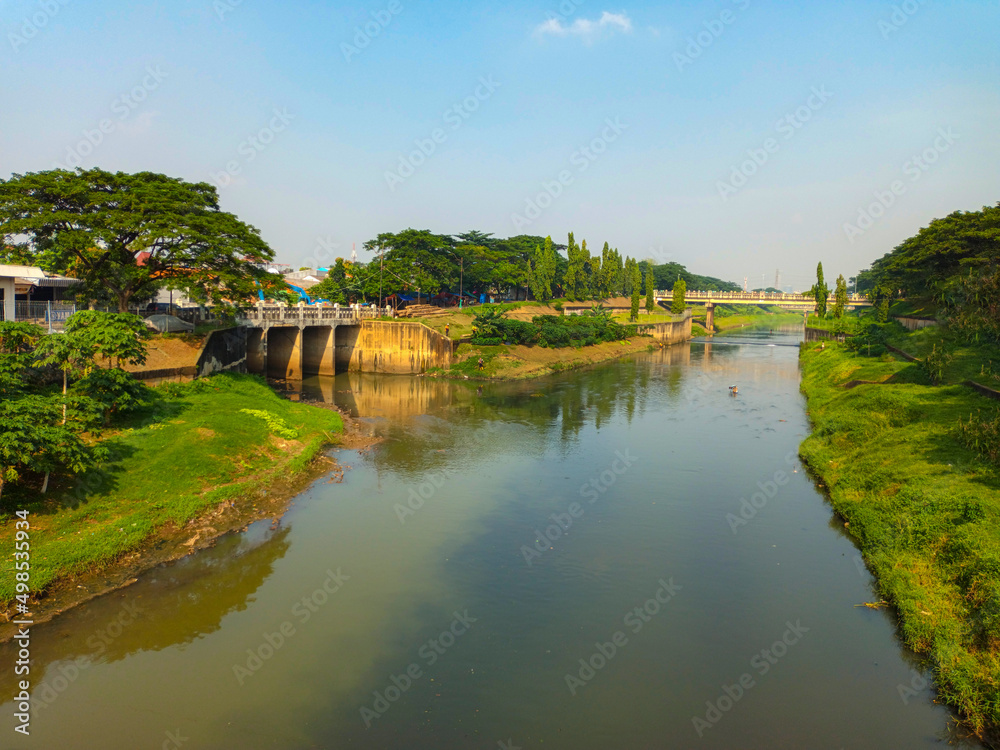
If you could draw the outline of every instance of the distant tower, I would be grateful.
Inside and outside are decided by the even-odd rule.
[[[353,263],[357,263],[357,258],[356,247],[355,243],[352,243],[352,251],[351,262]]]
[[[746,275],[744,278],[744,292],[747,292],[748,286],[748,278]]]
[[[780,269],[776,269],[775,275],[775,279],[774,288],[776,289],[780,289]]]

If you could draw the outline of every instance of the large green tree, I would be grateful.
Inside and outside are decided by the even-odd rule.
[[[383,233],[365,244],[365,248],[377,253],[376,259],[372,261],[373,269],[380,277],[383,297],[395,292],[414,293],[419,292],[424,295],[431,295],[457,284],[458,278],[456,258],[454,254],[454,241],[450,236],[437,235],[429,231],[410,228],[397,233]]]
[[[645,278],[645,308],[647,312],[651,313],[655,307],[654,291],[653,282],[653,274],[651,269],[647,271]]]
[[[73,276],[84,281],[85,293],[92,299],[110,298],[123,313],[133,300],[147,299],[162,287],[186,288],[194,297],[218,303],[241,303],[254,295],[258,284],[273,284],[275,280],[262,266],[274,257],[271,248],[261,238],[258,230],[219,208],[217,189],[208,183],[194,183],[149,172],[132,174],[80,169],[18,174],[0,183],[0,238],[17,253],[48,271]]]

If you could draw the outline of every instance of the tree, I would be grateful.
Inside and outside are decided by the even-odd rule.
[[[640,302],[640,291],[642,282],[641,273],[637,264],[633,263],[632,269],[631,284],[632,289],[631,294],[631,301],[630,320],[634,322],[638,319],[638,315]]]
[[[686,284],[683,279],[679,279],[674,285],[672,295],[671,312],[674,314],[680,314],[684,312],[686,308]]]
[[[837,277],[835,292],[834,318],[839,319],[843,316],[846,308],[848,297],[846,282],[842,274]]]
[[[364,244],[365,249],[379,252],[380,258],[372,263],[382,278],[383,297],[394,292],[418,291],[432,296],[444,287],[450,287],[458,281],[458,269],[454,254],[454,241],[449,237],[434,234],[427,230],[417,230],[410,228],[397,233],[383,233]]]
[[[654,291],[653,284],[653,274],[650,268],[645,275],[645,291],[646,295],[645,300],[645,310],[651,314],[655,307]]]
[[[36,395],[0,402],[0,496],[6,484],[20,480],[26,470],[44,475],[41,492],[46,492],[50,473],[62,469],[76,474],[85,471],[108,454],[103,446],[86,446],[75,431],[63,423],[60,406],[56,400]]]
[[[825,282],[822,264],[821,261],[817,267],[817,281],[811,290],[816,301],[816,313],[821,318],[825,317],[827,308],[827,301],[829,294],[829,289]]]
[[[94,360],[100,356],[111,368],[120,367],[122,363],[136,365],[146,363],[146,348],[145,341],[152,334],[140,317],[129,313],[108,313],[86,310],[76,312],[67,320],[64,335],[71,338],[79,349],[84,352],[87,359]]]
[[[347,276],[347,269],[343,259],[339,257],[335,259],[334,266],[329,270],[326,278],[309,289],[309,296],[314,299],[324,299],[332,303],[347,304],[348,300],[347,289],[348,285]]]
[[[192,183],[149,172],[133,174],[78,169],[74,172],[62,170],[17,175],[0,183],[0,238],[46,270],[80,278],[91,300],[111,295],[121,313],[127,311],[131,300],[149,298],[159,289],[169,285],[184,287],[194,296],[217,303],[236,303],[254,296],[258,282],[275,280],[262,265],[274,257],[271,248],[260,238],[258,230],[219,208],[217,190],[209,183]]]
[[[571,231],[568,236],[567,255],[568,262],[564,278],[564,288],[566,297],[571,300],[577,300],[582,299],[582,288],[584,281],[583,277],[585,272],[583,255],[575,240],[574,236]]]
[[[25,392],[27,385],[26,375],[35,357],[34,350],[44,333],[39,326],[26,322],[0,321],[0,402],[12,399]]]
[[[530,272],[529,279],[532,293],[537,300],[546,302],[552,298],[552,286],[555,279],[556,267],[556,259],[551,237],[546,237],[543,246],[536,246],[533,264],[529,264]]]

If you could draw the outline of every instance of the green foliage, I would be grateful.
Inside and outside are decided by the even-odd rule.
[[[104,416],[104,424],[109,424],[113,415],[133,412],[146,403],[149,389],[130,374],[118,368],[107,368],[94,367],[73,385],[71,392],[88,397],[100,409]]]
[[[11,399],[23,393],[27,387],[26,376],[35,358],[34,349],[45,334],[40,327],[31,323],[10,321],[0,321],[0,400]]]
[[[825,282],[822,264],[821,261],[817,267],[817,281],[812,288],[811,292],[816,301],[816,312],[819,317],[825,317],[827,308],[827,301],[829,294],[829,289]]]
[[[867,356],[877,357],[887,353],[887,345],[893,326],[870,319],[866,319],[857,327],[857,333],[846,340],[846,346],[851,350]]]
[[[843,317],[846,307],[848,299],[847,287],[846,282],[842,274],[837,277],[835,292],[835,296],[834,317],[838,320]]]
[[[62,400],[36,395],[29,395],[17,399],[0,401],[0,494],[6,484],[21,481],[25,472],[47,475],[58,470],[78,475],[90,468],[99,460],[106,456],[106,450],[99,446],[86,446],[71,424],[62,424]]]
[[[935,344],[931,351],[920,362],[920,366],[930,380],[933,385],[941,385],[945,380],[945,373],[948,366],[953,360],[954,356],[943,348],[939,349]]]
[[[633,264],[632,268],[630,320],[634,322],[638,319],[639,308],[640,304],[641,284],[642,283],[640,270],[637,264]]]
[[[1000,410],[993,410],[984,416],[978,411],[974,414],[970,414],[968,421],[959,420],[956,434],[959,441],[968,448],[976,453],[985,460],[1000,465]]]
[[[606,341],[624,340],[635,333],[633,329],[613,321],[610,312],[597,306],[583,315],[559,316],[549,315],[535,316],[531,322],[510,320],[502,310],[495,308],[481,310],[475,317],[475,334],[470,342],[477,346],[494,346],[502,344],[523,345],[536,345],[552,348],[592,345]]]
[[[671,311],[674,314],[682,314],[686,308],[686,303],[685,299],[686,291],[686,284],[684,280],[680,279],[674,283],[672,294]]]
[[[282,438],[290,440],[298,438],[298,432],[286,424],[284,420],[280,418],[268,411],[244,408],[240,412],[263,420],[267,425],[270,432]]]
[[[123,313],[133,299],[147,299],[168,284],[182,286],[198,297],[221,304],[252,297],[258,281],[274,279],[259,266],[274,257],[271,248],[260,238],[258,230],[219,208],[216,188],[206,183],[193,183],[148,172],[134,174],[112,173],[97,169],[57,170],[13,176],[0,184],[0,239],[46,270],[71,275],[83,280],[85,293],[92,300],[112,299]]]
[[[1000,204],[977,211],[967,212],[957,211],[941,219],[936,219],[899,245],[890,253],[872,264],[872,271],[879,282],[901,292],[903,297],[937,297],[945,292],[952,279],[963,274],[969,269],[978,269],[996,265],[1000,260]]]
[[[969,271],[953,278],[946,287],[942,300],[950,325],[970,341],[987,341],[1000,344],[1000,264]]]
[[[536,247],[533,262],[529,266],[529,282],[532,293],[536,300],[546,302],[552,298],[552,287],[555,281],[557,267],[556,254],[550,237],[546,237],[543,245]]]
[[[651,313],[655,308],[655,303],[653,281],[653,274],[651,270],[648,270],[645,276],[645,308],[648,313]]]
[[[75,350],[82,352],[84,357],[90,359],[100,357],[114,368],[124,363],[135,365],[144,364],[146,360],[146,346],[144,342],[151,336],[151,332],[140,317],[129,313],[109,313],[87,310],[75,312],[67,321],[64,334],[72,339]]]

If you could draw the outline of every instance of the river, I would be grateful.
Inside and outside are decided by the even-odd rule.
[[[35,708],[30,739],[13,734],[12,675],[3,674],[5,728],[0,747],[78,750],[152,748],[482,748],[933,748],[949,742],[968,748],[947,709],[935,704],[921,663],[898,642],[892,613],[857,606],[878,598],[856,550],[795,454],[809,427],[799,386],[797,332],[742,331],[545,379],[504,384],[355,375],[305,382],[305,393],[339,403],[385,440],[369,451],[334,451],[346,471],[342,484],[323,477],[300,495],[280,524],[259,523],[203,552],[148,572],[136,584],[78,607],[32,632]],[[0,647],[0,663],[13,664],[13,643]]]

